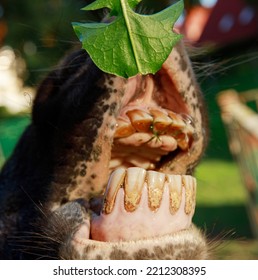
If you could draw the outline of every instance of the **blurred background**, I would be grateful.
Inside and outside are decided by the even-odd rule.
[[[234,90],[240,95],[244,95],[252,90],[251,97],[245,103],[256,113],[257,109],[252,101],[258,99],[258,40],[258,2],[254,0],[212,0],[192,1],[185,1],[185,11],[176,24],[176,28],[184,35],[184,39],[191,55],[195,71],[206,101],[210,130],[210,141],[203,160],[196,170],[198,185],[197,207],[195,217],[195,223],[206,231],[209,237],[218,245],[217,240],[222,238],[227,241],[217,247],[213,245],[215,256],[219,259],[258,259],[258,188],[256,184],[258,177],[258,167],[252,162],[252,186],[248,185],[241,163],[240,157],[229,148],[231,142],[229,125],[221,118],[221,109],[218,104],[217,97],[221,91]],[[39,0],[35,1],[23,0],[0,0],[0,166],[2,166],[11,153],[19,137],[30,120],[30,111],[36,88],[42,79],[58,62],[66,53],[80,46],[71,26],[71,21],[98,20],[103,16],[104,10],[93,13],[80,11],[80,8],[93,1],[73,0]],[[156,12],[176,1],[166,1],[144,0],[141,4],[146,13]]]

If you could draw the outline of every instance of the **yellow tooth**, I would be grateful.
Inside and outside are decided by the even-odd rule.
[[[177,141],[178,146],[184,151],[188,149],[189,147],[189,137],[188,135],[184,133],[181,133],[176,136],[175,137],[175,138]]]
[[[124,185],[124,181],[126,173],[125,169],[122,168],[118,168],[120,169],[116,169],[111,175],[108,184],[106,192],[105,197],[103,208],[103,210],[102,211],[107,214],[111,213],[113,209],[117,193],[120,188]]]
[[[152,109],[150,111],[151,114],[154,118],[153,124],[153,128],[155,132],[163,133],[166,132],[167,128],[171,125],[173,121],[172,120],[168,115],[158,110]]]
[[[115,143],[119,145],[132,146],[137,147],[149,142],[150,140],[151,138],[152,140],[150,133],[138,132],[130,136],[125,138],[120,138],[116,139]]]
[[[143,187],[145,180],[146,172],[143,168],[132,167],[127,169],[127,174],[125,180],[125,187],[124,185],[125,193],[125,199],[124,204],[126,211],[131,212],[133,212],[137,207],[140,201]]]
[[[135,130],[132,125],[128,122],[122,119],[118,119],[117,122],[117,126],[116,131],[114,137],[117,138],[126,137],[132,135],[135,131]]]
[[[158,137],[160,138],[159,139],[162,144],[160,148],[163,150],[168,151],[168,152],[176,150],[178,144],[176,140],[172,137],[167,135],[162,135]]]
[[[134,109],[134,110],[129,111],[126,113],[128,116],[134,128],[139,132],[149,132],[152,124],[153,123],[153,119],[151,115],[148,114],[148,113],[138,109]]]
[[[148,196],[149,208],[153,211],[157,210],[160,206],[163,194],[164,188],[165,178],[165,174],[153,171],[147,171],[146,180],[147,180],[148,192]]]
[[[177,114],[170,111],[168,111],[168,115],[171,119],[172,120],[172,124],[168,127],[168,134],[170,131],[173,132],[176,130],[180,130],[184,129],[186,125],[185,125],[184,121],[183,121],[181,116]]]
[[[169,190],[170,196],[170,210],[172,214],[175,214],[178,210],[180,208],[182,197],[182,184],[181,175],[166,175],[166,179]]]
[[[185,175],[183,175],[182,178],[182,184],[185,189],[185,212],[187,215],[191,213],[193,211],[195,207],[196,193],[196,179],[191,176]]]

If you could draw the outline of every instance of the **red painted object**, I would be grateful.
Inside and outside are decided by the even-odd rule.
[[[256,8],[241,0],[218,0],[216,4],[211,8],[206,8],[202,6],[195,6],[188,11],[186,18],[182,25],[179,28],[181,33],[185,34],[186,39],[195,45],[201,45],[204,43],[209,43],[217,45],[225,45],[239,41],[249,39],[258,35],[258,12]]]

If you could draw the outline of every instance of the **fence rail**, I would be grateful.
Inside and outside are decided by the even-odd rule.
[[[258,112],[257,114],[258,106],[258,90],[253,90],[239,94],[233,90],[229,90],[220,93],[218,96],[218,103],[220,107],[222,119],[225,126],[228,137],[229,148],[231,152],[238,164],[243,182],[248,194],[248,200],[247,207],[254,236],[258,237]],[[256,106],[255,108],[251,108],[247,104],[253,102]]]

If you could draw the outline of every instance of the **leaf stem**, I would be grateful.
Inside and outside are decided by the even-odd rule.
[[[121,6],[125,21],[129,35],[129,36],[131,39],[129,40],[131,44],[133,52],[133,53],[137,67],[139,73],[141,73],[141,68],[138,59],[136,48],[134,44],[133,35],[132,29],[131,27],[129,18],[128,13],[128,4],[124,3],[128,0],[120,0],[121,4]]]

